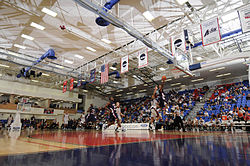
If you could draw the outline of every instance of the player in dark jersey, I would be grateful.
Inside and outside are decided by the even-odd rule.
[[[165,81],[162,80],[162,84],[159,85],[158,93],[159,105],[159,106],[161,109],[165,106],[164,103],[166,99],[165,94],[163,90],[163,88]]]
[[[116,112],[116,104],[113,97],[110,97],[110,101],[106,104],[105,109],[109,111],[109,120],[108,125],[104,126],[103,128],[104,130],[108,128],[110,126],[116,123],[114,122],[117,121],[117,129],[116,127],[115,131],[118,132],[118,128],[121,127],[121,124],[118,118],[118,116]]]

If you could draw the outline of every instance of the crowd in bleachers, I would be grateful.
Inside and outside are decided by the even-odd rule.
[[[250,94],[249,85],[248,81],[242,81],[244,82],[230,84],[220,85],[217,86],[209,100],[206,101],[204,105],[201,109],[197,114],[196,119],[194,120],[197,125],[201,128],[210,126],[214,129],[221,130],[227,130],[228,127],[232,128],[237,121],[243,121],[247,122],[250,118],[249,114],[250,104]]]

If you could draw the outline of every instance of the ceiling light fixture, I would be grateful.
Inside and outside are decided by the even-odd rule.
[[[227,74],[222,74],[215,76],[217,77],[221,77],[231,75],[231,73],[225,73]]]
[[[160,69],[159,67],[159,70],[164,71],[167,69],[161,67]]]
[[[182,5],[186,3],[187,2],[189,1],[187,0],[176,0],[178,4]]]
[[[91,47],[87,47],[85,48],[93,52],[97,52],[96,51],[94,48]]]
[[[80,55],[77,54],[73,56],[75,56],[75,57],[80,59],[84,59],[84,57]]]
[[[225,69],[225,67],[219,67],[221,68],[217,68],[209,70],[210,72],[220,70]]]
[[[185,75],[183,76],[184,78],[189,77],[189,75]]]
[[[112,66],[111,65],[110,69],[115,70],[117,70],[117,68]]]
[[[44,7],[41,11],[51,16],[56,17],[57,15],[57,13],[51,10]]]
[[[28,35],[22,34],[21,37],[29,40],[34,40],[34,38]]]
[[[49,74],[43,73],[42,72],[42,76],[51,76]]]
[[[63,69],[64,67],[60,65],[54,65],[58,68]]]
[[[117,81],[113,81],[113,83],[119,83]]]
[[[171,81],[173,79],[168,79],[165,81]]]
[[[136,87],[132,87],[132,89],[136,89],[138,87],[134,86]]]
[[[196,57],[197,62],[198,61],[200,61],[204,58],[200,57]]]
[[[154,18],[152,14],[148,11],[147,11],[143,13],[143,15],[148,21],[152,21]]]
[[[2,64],[0,64],[0,67],[4,67],[9,68],[10,66]]]
[[[108,44],[111,44],[111,41],[107,39],[103,39],[105,38],[101,39],[102,41]]]
[[[31,22],[30,26],[34,27],[40,30],[44,30],[45,28],[45,27],[36,23],[32,22]]]
[[[15,47],[22,49],[26,49],[26,46],[23,46],[18,44],[14,44]]]
[[[191,80],[191,82],[195,82],[204,80],[204,78],[199,78],[201,79]]]
[[[37,80],[30,80],[33,82],[40,82]]]
[[[180,83],[174,83],[176,84],[171,84],[171,86],[174,86],[182,84]]]
[[[69,64],[73,64],[73,61],[72,61],[65,59],[64,62]]]

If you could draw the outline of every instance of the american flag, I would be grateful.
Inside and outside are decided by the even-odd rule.
[[[106,65],[102,65],[101,68],[101,84],[108,82],[108,73],[109,75],[108,71],[109,73],[109,68],[108,64],[104,64]]]

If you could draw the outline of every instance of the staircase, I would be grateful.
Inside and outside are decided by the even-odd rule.
[[[209,89],[204,96],[203,100],[200,102],[196,102],[196,104],[193,108],[192,110],[186,118],[187,119],[191,119],[191,120],[195,118],[197,114],[197,112],[199,112],[204,105],[205,103],[205,101],[209,100],[209,99],[213,93],[214,91],[214,89]]]
[[[191,120],[195,118],[197,114],[197,112],[199,112],[204,105],[206,103],[204,102],[205,103],[201,102],[196,102],[196,104],[193,108],[191,112],[190,110],[188,117],[187,115],[186,119],[191,119]]]

